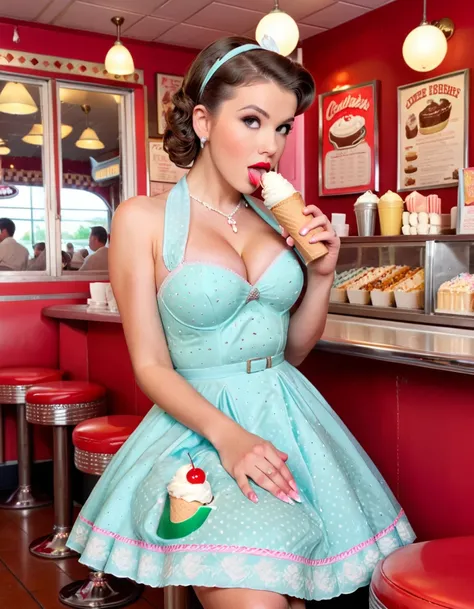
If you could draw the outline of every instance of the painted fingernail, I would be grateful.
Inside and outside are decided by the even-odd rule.
[[[304,228],[300,230],[300,235],[304,236],[305,235],[308,233],[308,229],[306,228]]]
[[[291,498],[282,491],[280,491],[279,493],[278,491],[277,498],[278,498],[282,501],[283,501],[291,505],[294,505],[294,503]]]
[[[292,498],[292,499],[299,503],[301,503],[301,499],[298,493],[292,490],[287,494]]]
[[[293,481],[295,480],[290,480],[289,483],[290,487],[296,492],[298,492],[298,488],[295,482]]]
[[[253,492],[250,492],[248,496],[249,499],[256,504],[258,503],[258,499],[257,495]]]

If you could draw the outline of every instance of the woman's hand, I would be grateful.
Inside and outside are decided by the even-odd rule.
[[[244,495],[255,503],[259,502],[257,496],[250,486],[249,478],[253,480],[257,485],[268,491],[284,502],[292,504],[293,500],[300,502],[296,484],[291,473],[285,463],[288,459],[288,455],[280,451],[269,442],[240,428],[237,434],[233,433],[232,438],[222,442],[222,446],[217,448],[222,465],[226,470],[236,481]]]
[[[308,265],[308,272],[314,272],[320,275],[329,275],[333,273],[335,269],[338,257],[340,246],[340,240],[326,215],[318,208],[312,204],[303,208],[302,212],[305,216],[309,216],[308,220],[299,231],[302,236],[308,235],[308,240],[310,243],[323,242],[328,250],[328,254],[315,260]],[[295,243],[293,239],[285,229],[281,227],[281,233],[290,247],[294,247]],[[314,229],[321,229],[315,233]]]

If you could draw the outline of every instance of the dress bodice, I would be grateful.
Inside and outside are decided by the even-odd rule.
[[[158,293],[158,305],[170,353],[174,366],[181,369],[210,367],[245,361],[250,358],[271,356],[284,351],[289,320],[289,311],[300,295],[303,285],[303,273],[293,250],[283,250],[275,259],[255,283],[251,284],[238,274],[226,267],[206,262],[186,262],[184,257],[189,229],[190,209],[189,192],[185,177],[171,190],[166,204],[163,255],[165,264],[170,273],[163,282]],[[259,209],[250,198],[246,198],[249,204],[265,221],[278,230],[276,222]]]

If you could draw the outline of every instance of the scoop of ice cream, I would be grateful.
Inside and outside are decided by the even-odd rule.
[[[357,204],[361,204],[378,203],[379,199],[379,198],[376,194],[369,190],[357,198],[356,203]]]
[[[270,209],[275,205],[293,195],[296,191],[290,182],[289,182],[278,173],[271,171],[264,174],[262,178],[263,189],[262,193],[266,207]]]
[[[193,466],[189,464],[183,466],[178,469],[173,478],[167,487],[169,495],[189,502],[196,501],[206,505],[211,502],[213,496],[209,482],[207,480],[201,484],[194,484],[189,482],[186,476]]]
[[[403,203],[403,201],[401,197],[396,193],[390,190],[388,190],[380,199],[379,201],[382,202],[392,203],[393,202],[399,202]]]

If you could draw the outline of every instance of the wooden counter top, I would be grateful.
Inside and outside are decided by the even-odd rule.
[[[45,307],[43,310],[43,314],[48,317],[59,319],[72,320],[78,320],[96,322],[104,322],[121,323],[119,312],[99,311],[94,311],[89,309],[88,305],[55,305],[53,306]]]

